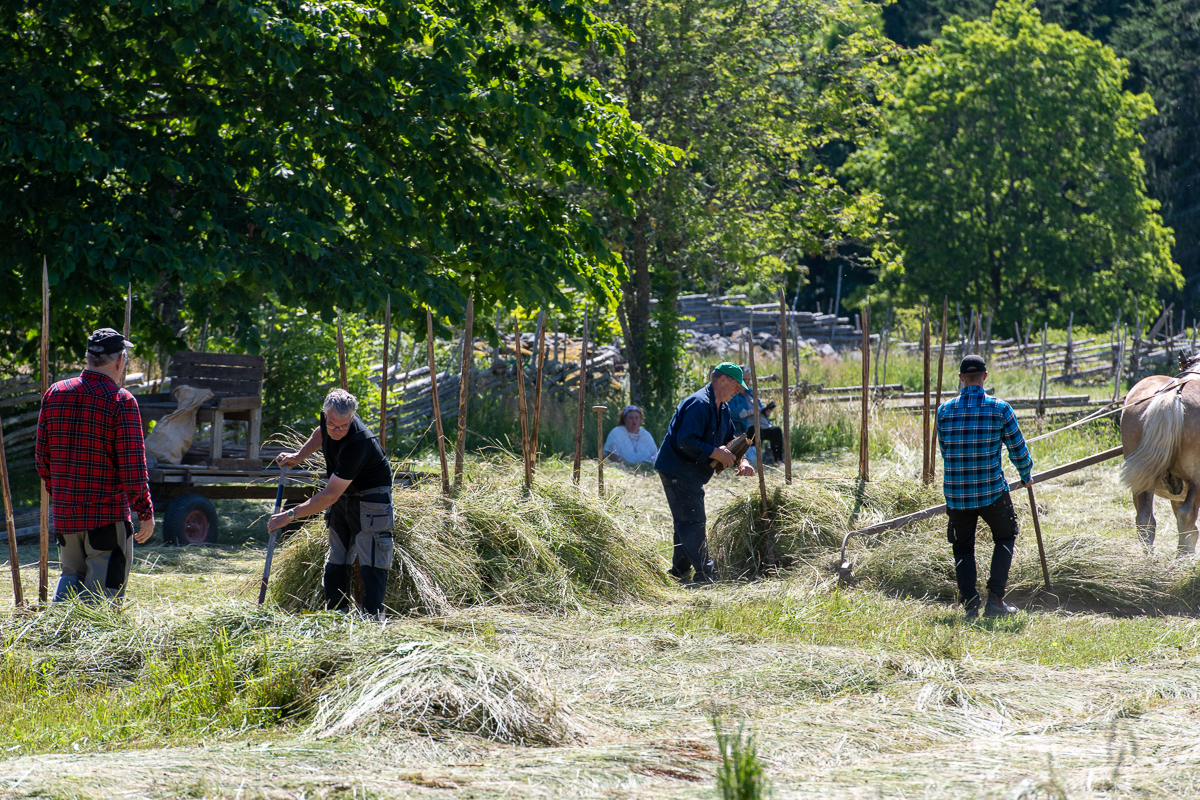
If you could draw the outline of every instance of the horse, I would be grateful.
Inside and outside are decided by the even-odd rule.
[[[1141,380],[1126,395],[1120,419],[1120,428],[1124,459],[1120,475],[1121,482],[1131,490],[1136,513],[1137,532],[1148,549],[1153,547],[1156,528],[1153,506],[1154,495],[1170,500],[1177,522],[1179,555],[1195,554],[1197,541],[1197,517],[1200,510],[1200,357],[1191,360],[1180,374],[1174,377],[1155,375]]]

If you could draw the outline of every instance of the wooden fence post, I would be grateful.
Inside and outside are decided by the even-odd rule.
[[[467,409],[470,392],[470,381],[474,363],[473,328],[473,290],[469,290],[467,299],[466,320],[462,347],[458,419],[458,430],[456,443],[454,477],[454,490],[461,489],[464,464],[465,440],[467,429]]]
[[[572,479],[574,484],[578,487],[580,480],[582,453],[586,387],[588,371],[587,366],[587,353],[588,323],[587,312],[584,310],[579,374],[578,393],[578,406]]]
[[[123,337],[127,342],[130,336],[132,304],[132,281],[129,281],[127,288],[123,329]],[[126,353],[125,366],[119,385],[123,387],[126,383],[126,379],[129,369],[129,360],[128,353]]]
[[[755,433],[756,471],[758,476],[761,500],[762,521],[765,527],[767,518],[767,495],[763,465],[763,457],[764,443],[762,439],[762,430],[754,348],[753,321],[754,313],[751,309],[749,326],[750,334],[749,340],[748,359],[751,376],[751,388],[754,396],[751,400]],[[739,465],[734,464],[735,471]]]
[[[603,445],[603,415],[607,410],[607,405],[593,405],[592,410],[596,412],[597,423],[598,467],[598,495],[601,497],[605,496],[604,476],[603,467],[604,460]]]
[[[1067,385],[1073,385],[1073,311],[1070,312],[1067,333],[1067,338],[1065,350],[1063,370],[1064,382]]]
[[[522,347],[519,320],[514,320],[515,340],[514,347],[516,355],[516,360],[519,416],[521,427],[524,475],[526,488],[530,490],[532,483],[532,471],[530,462],[529,423],[526,401],[522,355]]]
[[[19,608],[24,604],[23,591],[20,574],[20,563],[17,549],[14,514],[2,427],[2,420],[0,420],[0,486],[2,490],[11,569],[13,582],[14,604]]]
[[[543,308],[539,313],[536,340],[536,382],[534,390],[534,409],[531,430],[531,440],[533,455],[533,469],[536,470],[540,451],[540,423],[546,354],[545,342],[546,324],[546,312]]]
[[[431,400],[437,438],[440,462],[443,494],[449,497],[450,489],[449,470],[448,466],[439,397],[437,387],[437,376],[434,347],[434,334],[431,311],[427,308],[427,348],[431,385]]]
[[[1048,323],[1044,323],[1042,338],[1042,342],[1041,355],[1042,359],[1041,370],[1041,378],[1039,386],[1039,393],[1037,409],[1037,417],[1042,418],[1045,414],[1045,401],[1047,390],[1048,377],[1047,370],[1047,341]]]
[[[869,481],[869,398],[868,394],[869,384],[869,356],[865,355],[869,350],[869,325],[864,325],[862,329],[862,340],[861,345],[864,356],[862,360],[861,393],[860,448],[859,453],[859,481]],[[886,383],[886,369],[884,379]]]
[[[340,378],[340,385],[343,390],[348,390],[348,380],[341,315],[339,310],[337,317],[337,342]]]
[[[923,395],[922,418],[922,483],[927,485],[932,481],[929,474],[930,454],[930,413],[931,391],[931,339],[929,306],[927,301],[925,305],[922,325],[923,337],[922,347],[923,355]]]
[[[784,292],[781,287],[778,293],[780,305],[780,323],[783,334],[780,339],[782,350],[782,402],[783,442],[785,477],[785,484],[792,485],[792,466],[790,428],[790,403],[791,389],[788,359],[788,314]],[[866,327],[866,311],[864,311],[864,327]]]
[[[391,311],[390,292],[387,296],[385,308],[384,335],[382,361],[382,376],[380,402],[379,440],[381,448],[386,452],[386,436],[387,432],[386,419],[388,383],[389,384],[388,361],[390,338],[390,323]]]
[[[943,385],[943,375],[947,345],[948,305],[948,297],[944,296],[943,316],[941,326],[941,345],[939,354],[936,401],[933,414],[931,444],[931,454],[929,464],[930,484],[936,475],[937,448],[937,419],[936,412],[940,407],[942,399]]]
[[[48,598],[48,570],[50,497],[45,481],[41,479],[40,484],[39,545],[39,602],[45,604]],[[44,398],[50,387],[49,360],[49,303],[48,262],[44,255],[43,268],[42,305],[42,330],[40,354],[41,384],[41,402],[44,409]]]

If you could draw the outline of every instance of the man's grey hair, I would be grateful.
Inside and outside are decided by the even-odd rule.
[[[346,418],[355,414],[358,406],[358,402],[354,395],[341,388],[335,388],[328,393],[324,401],[322,410],[340,419]]]
[[[116,362],[126,351],[123,349],[115,353],[107,354],[95,354],[89,351],[85,351],[87,367],[93,369],[108,367]]]

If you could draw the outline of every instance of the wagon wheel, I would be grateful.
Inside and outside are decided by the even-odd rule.
[[[218,541],[219,530],[217,513],[209,500],[198,494],[185,494],[172,501],[168,508],[163,520],[163,533],[165,542],[188,546],[214,544]]]

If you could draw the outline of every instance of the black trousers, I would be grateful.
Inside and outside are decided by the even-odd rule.
[[[776,463],[783,461],[783,429],[777,426],[764,424],[760,426],[761,437],[758,440],[765,442],[770,448],[771,453]]]
[[[674,476],[659,472],[668,504],[672,514],[674,532],[671,574],[677,578],[685,578],[694,568],[697,579],[711,579],[715,577],[714,567],[707,550],[706,533],[706,519],[703,485],[682,481]]]
[[[994,544],[987,590],[1001,597],[1005,594],[1018,528],[1016,515],[1009,493],[1005,492],[1000,498],[987,506],[973,509],[948,509],[947,539],[952,546],[955,563],[956,578],[961,602],[969,609],[980,606],[980,596],[977,589],[977,568],[975,552],[977,521],[982,518],[991,531]]]

